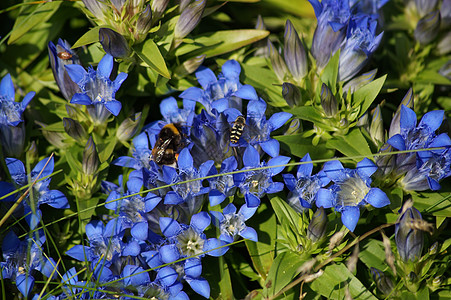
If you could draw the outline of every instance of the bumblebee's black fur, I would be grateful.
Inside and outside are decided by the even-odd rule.
[[[159,133],[157,141],[155,145],[152,150],[152,156],[154,161],[158,164],[166,165],[170,165],[174,164],[177,160],[179,150],[184,147],[182,141],[183,141],[182,132],[180,124],[175,123],[171,123],[164,126]]]

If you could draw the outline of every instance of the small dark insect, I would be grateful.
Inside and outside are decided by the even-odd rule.
[[[241,116],[238,116],[234,122],[230,132],[230,140],[232,144],[237,144],[242,134],[246,124],[246,121],[244,117],[240,115]]]
[[[157,141],[155,145],[152,150],[152,155],[153,159],[157,164],[170,165],[174,164],[177,160],[178,156],[178,151],[183,147],[182,140],[181,126],[176,123],[171,123],[164,126],[159,133]]]
[[[70,52],[64,51],[60,51],[62,52],[58,52],[57,55],[60,59],[67,60],[71,58],[72,58],[72,54],[68,53]]]

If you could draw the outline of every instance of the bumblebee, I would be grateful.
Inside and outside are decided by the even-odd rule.
[[[157,164],[168,165],[172,165],[176,162],[178,157],[178,153],[183,147],[183,142],[182,132],[180,124],[175,123],[171,123],[164,126],[159,133],[158,138],[152,150],[152,155],[153,159]]]
[[[237,144],[244,130],[246,123],[246,121],[244,117],[240,115],[236,119],[233,123],[233,125],[230,132],[230,142],[233,144]]]

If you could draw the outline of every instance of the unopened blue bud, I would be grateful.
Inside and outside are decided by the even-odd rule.
[[[436,6],[437,6],[438,0],[415,0],[415,4],[418,14],[420,17],[421,18],[423,17],[434,10],[435,10]]]
[[[402,105],[412,109],[414,108],[414,103],[413,92],[412,88],[410,88],[402,100],[395,113],[393,117],[390,125],[389,134],[389,138],[399,133],[400,133],[400,129],[401,111]]]
[[[151,29],[152,23],[152,13],[150,5],[147,5],[144,11],[141,12],[138,18],[136,27],[139,35],[146,35],[149,31]]]
[[[152,24],[156,24],[162,15],[164,13],[169,2],[169,0],[154,0],[151,2],[152,18]]]
[[[288,71],[287,67],[284,60],[283,59],[270,40],[268,39],[267,43],[269,51],[269,54],[270,58],[272,67],[274,72],[280,81],[283,82],[285,78]]]
[[[111,29],[107,28],[100,28],[99,33],[99,41],[102,45],[104,51],[114,57],[119,58],[124,58],[129,56],[130,50],[129,46],[125,38],[120,34]]]
[[[307,237],[314,242],[316,242],[320,240],[325,236],[327,225],[327,215],[323,207],[319,207],[313,216],[312,219],[309,224],[307,231]]]
[[[323,109],[325,116],[331,118],[329,117],[334,117],[338,112],[338,103],[335,97],[330,89],[327,85],[323,83],[322,85],[320,99],[321,97],[321,105]]]
[[[441,37],[437,45],[437,53],[441,56],[445,55],[451,52],[451,31],[450,31],[445,34],[445,35]]]
[[[404,213],[399,216],[395,229],[395,240],[399,255],[402,261],[406,262],[410,261],[414,261],[418,260],[422,253],[423,246],[424,242],[423,231],[416,229],[414,225],[416,220],[422,220],[421,213],[416,209],[410,206]]]
[[[284,38],[284,57],[286,64],[292,75],[295,81],[299,82],[307,75],[308,71],[308,65],[306,53],[303,45],[296,30],[289,19],[286,22]]]
[[[94,16],[95,17],[100,20],[103,20],[104,18],[105,17],[104,12],[108,10],[108,6],[103,2],[105,1],[93,0],[82,0],[86,7]]]
[[[451,60],[450,60],[446,63],[440,68],[439,73],[440,74],[445,77],[451,80]]]
[[[379,156],[375,157],[376,164],[378,167],[378,171],[382,172],[383,175],[387,175],[391,173],[395,165],[396,157],[395,155],[382,155],[384,156]],[[393,147],[387,143],[385,143],[381,148],[379,152],[382,153],[389,153],[393,151]]]
[[[442,25],[440,25],[442,29],[446,29],[450,27],[451,25],[451,0],[443,0],[440,8],[441,24]]]
[[[141,119],[141,112],[134,114],[134,117],[131,117],[124,120],[120,125],[117,131],[116,136],[118,140],[123,142],[128,140],[133,137],[136,133],[138,128],[139,123]]]
[[[5,125],[0,123],[0,141],[4,155],[10,157],[19,158],[22,154],[24,149],[25,141],[25,127],[23,121],[16,126]]]
[[[82,170],[84,174],[88,175],[92,175],[96,173],[100,164],[99,157],[96,148],[96,146],[92,138],[93,137],[90,137],[87,142],[87,143],[83,152],[82,166]]]
[[[176,76],[180,77],[184,77],[196,71],[202,64],[206,57],[206,55],[204,54],[195,57],[186,61],[180,65],[175,68],[174,73]]]
[[[175,26],[174,33],[174,37],[178,40],[182,39],[190,33],[199,23],[206,5],[206,0],[196,0],[190,4],[182,11],[180,16]]]
[[[369,82],[373,81],[377,73],[378,69],[374,69],[372,70],[354,78],[346,83],[343,87],[344,94],[350,92],[351,94],[365,85],[371,83]]]
[[[384,274],[381,270],[371,267],[371,272],[373,279],[376,283],[377,288],[385,295],[390,295],[394,287],[392,280]]]
[[[384,129],[380,105],[377,105],[372,115],[372,120],[370,126],[369,132],[371,137],[375,142],[380,144],[384,143]]]
[[[293,107],[301,105],[302,101],[302,97],[301,92],[298,87],[290,83],[284,82],[282,85],[282,95],[285,100],[290,107]]]
[[[414,36],[416,40],[420,43],[424,45],[429,43],[436,38],[439,31],[440,23],[440,14],[438,10],[436,10],[431,12],[426,15],[418,22],[414,32]]]
[[[73,138],[78,141],[82,141],[86,140],[87,136],[87,134],[85,130],[81,124],[77,121],[70,118],[63,118],[63,125],[65,130],[67,134]]]

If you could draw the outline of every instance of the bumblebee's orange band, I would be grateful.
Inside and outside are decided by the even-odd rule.
[[[171,130],[174,134],[178,135],[179,133],[179,131],[176,126],[172,123],[166,125],[162,128],[167,128]]]

